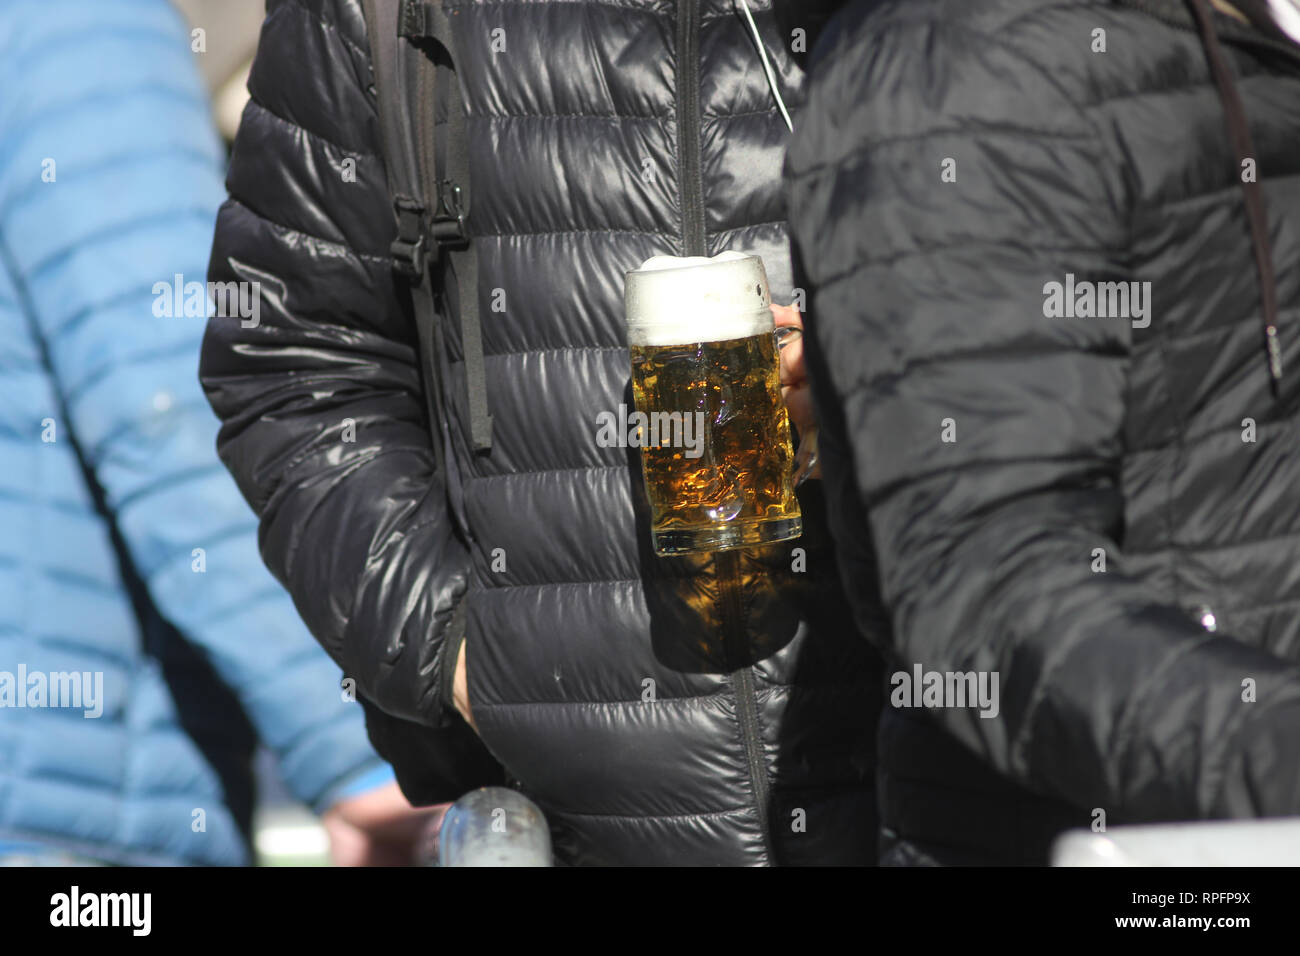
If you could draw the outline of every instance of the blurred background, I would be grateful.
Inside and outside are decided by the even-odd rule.
[[[265,9],[265,0],[172,0],[194,29],[203,29],[206,51],[195,53],[195,59],[211,94],[216,125],[228,145],[232,141],[248,96],[246,83]]]
[[[265,11],[265,0],[172,0],[194,30],[203,30],[202,38],[190,34],[196,62],[210,93],[215,124],[229,149],[248,98],[246,85]],[[279,776],[274,759],[264,747],[257,755],[258,802],[254,817],[255,846],[258,865],[329,865],[329,841],[318,817],[293,798]]]

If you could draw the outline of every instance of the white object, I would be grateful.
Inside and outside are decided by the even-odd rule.
[[[1053,846],[1052,861],[1053,866],[1124,866],[1151,867],[1176,866],[1300,866],[1300,817],[1261,820],[1222,821],[1115,827],[1101,833],[1083,830],[1069,831],[1058,838]]]
[[[1269,0],[1272,15],[1277,25],[1295,41],[1300,42],[1300,3],[1295,0]]]

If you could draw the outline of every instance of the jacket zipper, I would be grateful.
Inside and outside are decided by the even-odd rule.
[[[770,788],[759,724],[757,698],[753,672],[749,662],[747,635],[744,628],[739,554],[736,550],[717,553],[715,558],[723,612],[724,648],[729,667],[735,667],[730,672],[739,722],[755,798],[757,818],[761,830],[763,847],[770,863],[776,863],[774,848],[769,827],[769,810]]]
[[[676,93],[677,145],[683,236],[682,254],[686,256],[703,256],[707,254],[701,162],[699,92],[699,17],[698,0],[679,0],[677,11],[677,60]]]
[[[759,726],[757,699],[753,671],[749,666],[742,600],[739,555],[732,550],[715,555],[722,615],[723,645],[735,701],[764,851],[770,863],[776,862],[769,824],[770,787]],[[678,0],[676,39],[676,91],[677,153],[682,222],[682,255],[707,256],[700,134],[699,81],[699,0]]]

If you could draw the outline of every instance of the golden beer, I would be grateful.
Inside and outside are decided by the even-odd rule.
[[[643,475],[652,515],[652,536],[657,554],[666,555],[724,550],[796,538],[803,528],[792,480],[794,462],[788,417],[781,394],[778,350],[765,273],[758,257],[726,253],[713,259],[653,259],[628,277],[629,336],[634,402],[645,423],[638,427]]]

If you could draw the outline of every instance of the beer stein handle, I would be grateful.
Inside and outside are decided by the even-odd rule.
[[[799,447],[795,456],[795,469],[793,477],[793,484],[797,489],[805,480],[821,478],[821,469],[818,451],[818,430],[815,426],[801,433]],[[775,331],[778,350],[782,349],[791,341],[803,335],[803,329],[795,326],[780,326]]]
[[[789,341],[797,337],[801,337],[803,333],[802,329],[796,326],[777,326],[774,331],[776,337],[778,350],[782,349],[787,345]]]
[[[801,486],[807,479],[821,479],[821,464],[818,452],[818,427],[813,427],[800,435],[799,447],[795,456],[795,471],[793,477],[794,488]]]

